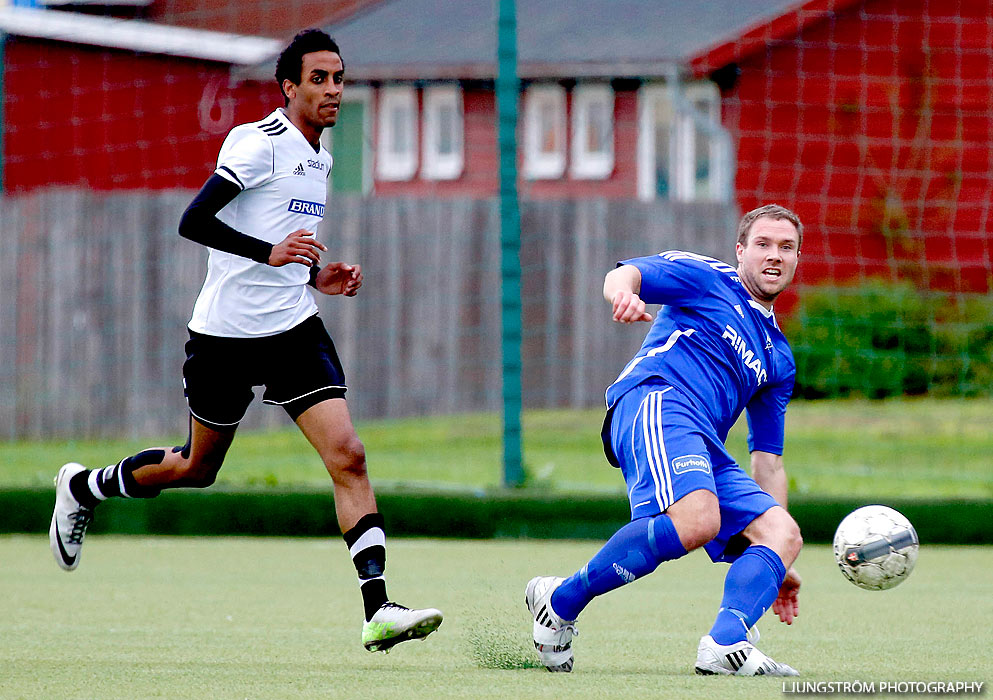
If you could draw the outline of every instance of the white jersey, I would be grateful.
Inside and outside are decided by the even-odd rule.
[[[324,214],[332,158],[322,145],[318,152],[278,108],[263,120],[237,126],[230,131],[220,150],[215,173],[240,187],[242,191],[217,214],[218,218],[237,231],[276,245],[294,231],[304,229],[315,232]],[[297,263],[274,267],[216,249],[210,249],[206,279],[194,307],[189,327],[194,332],[221,337],[258,337],[274,335],[294,327],[319,311],[308,287],[310,267]]]

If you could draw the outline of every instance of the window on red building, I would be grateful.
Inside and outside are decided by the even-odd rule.
[[[707,81],[683,87],[676,93],[669,85],[651,84],[642,87],[639,94],[638,188],[639,198],[646,200],[662,198],[686,201],[726,201],[730,196],[731,169],[730,140],[720,121],[720,96],[716,85]]]
[[[415,88],[406,86],[383,87],[380,92],[378,116],[376,171],[377,177],[382,180],[399,181],[412,179],[417,171],[418,162],[417,98]]]
[[[572,113],[572,131],[570,176],[575,179],[607,179],[613,170],[614,162],[614,136],[613,132],[614,110],[614,95],[610,85],[599,85],[579,85],[573,90]]]
[[[423,152],[422,175],[425,179],[442,180],[458,179],[463,169],[463,107],[461,91],[458,86],[450,85],[426,87],[423,94]]]
[[[566,95],[564,87],[557,85],[532,85],[527,90],[525,98],[524,121],[525,138],[524,165],[524,176],[529,179],[559,179],[565,174],[566,160]]]

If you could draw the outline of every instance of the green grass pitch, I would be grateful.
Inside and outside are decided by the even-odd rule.
[[[787,415],[785,459],[792,495],[873,499],[892,498],[942,498],[993,499],[993,475],[988,458],[993,452],[993,431],[989,430],[993,401],[986,399],[960,400],[923,398],[868,401],[853,400],[793,402]],[[376,486],[409,484],[455,488],[492,488],[500,484],[501,424],[497,414],[474,414],[395,420],[361,421],[356,427],[367,448],[371,478]],[[624,492],[620,473],[606,465],[599,437],[603,411],[542,410],[524,412],[524,453],[532,485],[552,490]],[[317,455],[294,427],[262,433],[243,432],[236,438],[218,478],[218,485],[227,488],[264,487],[326,489],[330,481]],[[152,445],[182,444],[187,436],[179,434],[147,440],[12,442],[2,444],[4,459],[0,461],[0,486],[16,487],[33,486],[49,487],[61,463],[74,460],[90,467],[101,467]],[[729,435],[728,447],[734,458],[747,465],[744,416]]]
[[[355,575],[342,542],[314,539],[89,537],[79,570],[68,574],[56,568],[44,536],[5,536],[0,543],[0,698],[210,698],[350,698],[376,700],[420,698],[750,698],[783,698],[781,679],[697,677],[691,672],[698,637],[709,629],[720,595],[725,567],[712,565],[702,552],[663,566],[655,574],[594,602],[580,618],[574,674],[549,674],[535,667],[523,594],[526,581],[535,574],[572,572],[593,554],[599,542],[392,540],[387,572],[391,595],[404,604],[441,607],[447,618],[439,631],[424,642],[403,643],[388,655],[367,653],[359,643],[360,607]],[[828,547],[806,547],[797,566],[804,578],[800,618],[790,629],[767,616],[761,623],[763,651],[800,669],[803,680],[847,681],[989,681],[988,642],[993,619],[993,548],[924,547],[911,579],[889,592],[863,592],[841,578]]]

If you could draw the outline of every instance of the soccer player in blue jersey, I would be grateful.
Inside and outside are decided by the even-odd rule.
[[[398,642],[425,637],[440,626],[443,614],[435,609],[410,609],[388,601],[384,576],[386,556],[384,527],[367,474],[365,450],[353,427],[345,398],[345,377],[333,343],[324,326],[308,285],[323,294],[354,296],[362,285],[361,266],[337,262],[318,265],[324,247],[313,234],[324,213],[332,157],[320,143],[322,131],[335,125],[343,89],[344,66],[337,43],[319,29],[300,32],[278,58],[275,75],[286,104],[260,121],[233,127],[221,147],[217,167],[183,215],[179,228],[180,235],[210,248],[206,279],[191,316],[183,375],[189,408],[190,438],[183,447],[147,449],[104,468],[89,470],[75,462],[64,465],[56,478],[56,502],[50,529],[50,545],[58,565],[69,572],[78,566],[82,541],[98,504],[110,497],[150,498],[169,488],[211,486],[253,396],[253,386],[266,386],[262,401],[282,406],[319,453],[333,482],[336,516],[358,576],[365,615],[361,641],[369,651],[387,651]]]
[[[526,602],[534,620],[532,636],[541,661],[548,670],[569,672],[573,666],[572,640],[578,615],[594,598],[647,575],[663,564],[702,546],[714,562],[729,562],[721,604],[711,631],[700,640],[695,668],[698,674],[798,676],[795,669],[771,659],[753,646],[758,636],[755,624],[769,607],[788,625],[798,613],[800,578],[792,566],[802,546],[799,528],[787,511],[787,481],[783,465],[784,416],[794,385],[795,365],[789,346],[776,321],[772,303],[793,280],[804,228],[796,214],[778,205],[766,205],[747,213],[739,223],[736,248],[737,268],[704,256],[677,251],[623,261],[604,278],[604,298],[612,305],[613,319],[621,323],[653,322],[645,304],[663,304],[642,346],[606,392],[607,413],[602,434],[607,461],[622,470],[630,502],[632,521],[619,530],[585,566],[568,578],[540,576],[527,583]],[[744,409],[748,415],[751,477],[736,464],[724,446],[727,434]]]

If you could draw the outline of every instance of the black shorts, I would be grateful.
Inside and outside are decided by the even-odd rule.
[[[190,331],[190,339],[186,345],[187,358],[183,368],[185,392],[191,413],[199,422],[218,430],[235,430],[254,397],[253,386],[265,386],[263,402],[282,406],[294,421],[309,408],[327,399],[344,397],[346,390],[345,377],[333,343],[320,318],[315,315],[293,328],[277,335],[257,338],[231,338],[205,335]]]

